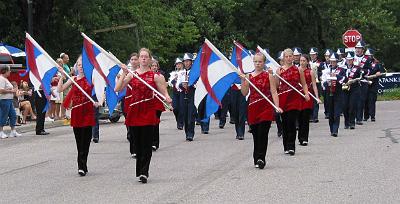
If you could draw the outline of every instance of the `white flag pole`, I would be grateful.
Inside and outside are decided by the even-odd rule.
[[[242,74],[225,56],[207,39],[205,39],[205,42],[216,55],[222,60],[229,65],[230,68],[235,71],[238,75]],[[270,100],[246,77],[245,78],[245,79],[249,84],[250,85],[266,100],[277,110],[279,110],[279,108],[272,103],[271,100]]]
[[[315,96],[309,92],[309,95],[318,102],[320,101],[315,97],[317,96]],[[299,82],[298,84],[302,87],[302,86]]]
[[[46,56],[55,67],[59,67],[59,66],[40,45],[27,33],[26,34],[26,38],[27,38],[34,44],[36,48]],[[64,74],[68,77],[81,92],[94,104],[96,103],[82,88],[82,87],[77,84],[72,78],[72,77],[68,75],[65,71],[66,70],[62,70]],[[40,80],[39,78],[38,80]]]

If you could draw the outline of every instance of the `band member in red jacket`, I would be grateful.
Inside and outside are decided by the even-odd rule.
[[[309,125],[310,117],[311,117],[314,106],[314,99],[311,99],[307,101],[303,98],[301,110],[300,110],[298,119],[299,125],[298,136],[299,144],[303,146],[307,146],[308,145],[309,133]],[[299,66],[300,71],[304,73],[304,75],[308,90],[312,90],[312,94],[317,97],[318,101],[317,100],[318,105],[321,102],[317,96],[318,96],[318,91],[316,83],[316,76],[314,72],[309,65],[310,60],[308,55],[304,54],[300,56],[300,68]]]
[[[156,114],[157,109],[154,98],[155,92],[132,74],[128,70],[126,65],[121,65],[123,72],[121,76],[118,80],[114,91],[120,91],[129,84],[132,89],[130,93],[131,95],[130,104],[125,104],[127,108],[127,117],[125,123],[133,133],[136,150],[136,176],[139,177],[139,181],[143,183],[147,183],[149,172],[149,168],[152,155],[152,145],[155,129],[160,120]],[[140,65],[138,69],[134,71],[134,73],[152,87],[160,92],[165,97],[167,102],[171,103],[172,101],[167,91],[165,79],[159,75],[156,75],[150,68],[152,58],[150,51],[146,47],[139,50],[139,61]]]
[[[292,88],[293,87],[298,90],[304,92],[306,102],[310,100],[310,99],[303,71],[299,70],[293,63],[293,52],[289,47],[283,51],[283,59],[284,63],[282,67],[277,71],[280,76],[287,82],[292,85],[291,86],[280,80],[279,91],[279,98],[280,106],[283,110],[282,118],[283,128],[283,142],[284,150],[285,154],[294,155],[295,153],[296,126],[296,120],[301,109],[303,98],[297,91]],[[303,88],[300,87],[300,82],[301,84]]]
[[[93,104],[77,86],[69,79],[64,85],[63,83],[65,75],[58,82],[57,88],[59,93],[63,91],[72,85],[72,87],[64,100],[63,105],[65,108],[69,108],[71,105],[71,120],[70,124],[73,128],[78,152],[77,163],[78,161],[78,172],[81,176],[85,176],[88,172],[87,165],[87,160],[89,151],[90,143],[92,136],[92,128],[95,124],[95,119],[94,106],[98,107],[97,103]],[[94,86],[89,84],[84,74],[82,66],[82,57],[80,56],[77,61],[77,67],[78,75],[72,78],[90,97]],[[59,67],[59,71],[63,73],[62,67]]]
[[[274,119],[274,107],[266,101],[253,87],[249,86],[249,83],[245,79],[244,73],[241,77],[241,91],[244,96],[246,96],[250,90],[248,109],[248,117],[247,119],[252,131],[254,146],[253,154],[254,164],[257,168],[263,169],[266,163],[265,159],[268,142],[268,135],[271,123]],[[255,71],[248,76],[250,81],[266,96],[273,99],[273,102],[276,107],[279,107],[279,100],[276,87],[276,82],[272,74],[272,70],[268,70],[271,72],[264,71],[264,67],[266,59],[264,55],[258,52],[254,57]],[[283,112],[280,108],[277,112]]]

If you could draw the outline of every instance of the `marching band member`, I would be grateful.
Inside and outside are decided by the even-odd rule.
[[[299,127],[298,136],[299,144],[303,146],[307,146],[308,144],[309,132],[309,123],[311,114],[314,106],[314,101],[316,100],[311,100],[311,99],[307,101],[303,98],[301,110],[299,113],[298,122],[299,120]],[[309,62],[310,60],[308,56],[309,55],[303,54],[300,59],[300,70],[304,73],[304,77],[307,85],[307,89],[309,90],[313,90],[313,92],[314,96],[318,96],[318,91],[315,78],[316,78],[313,70],[309,67]],[[317,104],[321,103],[322,102],[318,99]]]
[[[194,98],[195,88],[192,84],[192,86],[188,86],[189,78],[189,74],[192,64],[193,57],[191,53],[185,53],[183,59],[184,66],[184,70],[178,74],[178,78],[176,83],[177,87],[183,90],[181,93],[181,104],[183,105],[181,109],[183,114],[184,124],[184,128],[187,142],[188,141],[193,141],[194,136],[195,132],[194,131],[196,115],[196,108],[194,104]]]
[[[294,59],[293,63],[296,67],[300,67],[300,57],[302,53],[301,49],[299,47],[295,47],[291,50],[293,50],[293,54],[294,58],[293,61]]]
[[[281,81],[279,87],[279,96],[280,106],[284,112],[280,115],[282,116],[283,130],[283,142],[284,150],[285,154],[294,155],[295,153],[296,127],[296,121],[298,117],[299,111],[301,108],[302,100],[302,96],[294,90],[287,84]],[[299,84],[301,83],[302,87],[305,96],[306,102],[310,100],[308,92],[308,88],[304,77],[304,73],[291,63],[293,63],[293,52],[289,47],[283,51],[283,55],[284,65],[277,71],[280,76],[298,90],[302,90],[301,89]]]
[[[168,81],[168,85],[173,88],[172,94],[173,92],[172,101],[173,111],[177,125],[177,129],[182,130],[183,128],[183,116],[181,107],[183,106],[180,102],[180,98],[182,90],[178,87],[176,86],[177,80],[179,73],[181,73],[183,69],[183,63],[182,58],[176,58],[175,63],[175,71],[170,72],[170,76]]]
[[[336,137],[338,136],[338,132],[340,120],[340,116],[342,112],[343,100],[343,96],[342,85],[345,81],[346,77],[345,76],[345,69],[337,66],[338,57],[337,53],[333,53],[330,58],[329,72],[325,73],[325,77],[324,86],[326,87],[328,99],[327,97],[326,100],[329,100],[329,124],[330,128],[331,136]]]
[[[62,77],[58,82],[57,88],[58,92],[62,92],[72,85],[72,87],[64,100],[63,104],[66,109],[72,105],[71,116],[71,120],[70,124],[73,128],[78,152],[77,163],[78,161],[78,171],[79,175],[84,176],[88,173],[87,164],[87,160],[89,151],[90,143],[92,136],[92,128],[95,124],[95,118],[94,107],[98,107],[98,103],[93,104],[73,83],[70,78],[66,83],[62,84],[65,76],[63,74]],[[79,56],[77,62],[77,67],[78,75],[72,78],[86,93],[90,95],[93,89],[93,83],[91,86],[88,82],[84,74],[82,66],[82,58],[83,57]],[[59,72],[63,73],[62,67],[58,67]]]
[[[125,104],[130,104],[131,94],[131,87],[127,87],[125,96],[122,98],[121,103],[121,108],[122,108],[125,119],[127,118],[127,111],[129,107],[125,106]],[[132,71],[134,71],[139,68],[139,57],[137,53],[136,52],[132,52],[130,56],[128,65],[128,69],[129,69]],[[134,141],[134,136],[132,132],[130,132],[129,126],[126,125],[127,133],[127,140],[129,141],[130,145],[130,153],[132,158],[135,158],[136,156],[135,146]],[[123,70],[119,71],[121,72],[118,77],[122,74]]]
[[[265,160],[268,142],[268,135],[271,123],[274,119],[274,109],[253,87],[249,87],[249,83],[244,79],[247,75],[241,74],[241,93],[245,96],[250,92],[248,110],[248,122],[251,127],[253,137],[254,147],[253,154],[254,164],[256,168],[262,169],[265,167],[266,161]],[[268,97],[272,96],[273,102],[275,106],[279,107],[279,98],[277,94],[276,83],[272,73],[272,69],[269,69],[268,72],[264,70],[264,66],[266,59],[264,55],[260,53],[256,53],[253,58],[255,69],[255,71],[248,76],[250,80],[262,93]],[[282,109],[279,108],[278,112],[282,112]]]
[[[155,126],[160,122],[156,115],[156,106],[154,103],[154,92],[131,73],[130,74],[126,65],[121,65],[123,72],[121,76],[118,80],[115,89],[117,92],[122,90],[129,84],[131,88],[129,104],[125,104],[127,108],[127,117],[125,123],[133,134],[133,138],[136,149],[136,177],[139,177],[139,181],[146,184],[149,176],[149,168],[152,155],[152,145],[155,128]],[[147,48],[141,48],[139,52],[139,61],[140,65],[138,69],[136,69],[134,73],[148,84],[159,91],[165,97],[167,102],[171,103],[172,101],[168,94],[166,87],[165,79],[150,70],[151,54]]]
[[[322,95],[324,99],[324,111],[325,119],[329,119],[329,100],[325,100],[328,99],[328,92],[327,87],[324,86],[326,80],[324,76],[327,76],[327,72],[328,74],[330,71],[329,67],[330,61],[330,57],[333,52],[332,50],[328,49],[326,49],[324,53],[325,61],[319,64],[321,65],[318,68],[318,75],[320,78],[322,91]]]
[[[367,121],[371,116],[371,121],[375,123],[376,105],[377,95],[378,89],[378,85],[379,77],[382,76],[386,72],[384,68],[380,62],[374,57],[374,50],[370,48],[366,51],[365,55],[370,56],[372,60],[371,69],[369,76],[367,76],[368,83],[370,83],[368,90],[367,105],[366,111],[364,113],[364,121]]]
[[[155,128],[154,135],[153,139],[152,150],[155,151],[159,148],[160,139],[159,130],[159,124],[161,115],[164,110],[165,112],[165,108],[164,105],[161,101],[156,98],[153,99],[156,107],[156,115],[158,119],[158,123]],[[159,64],[157,60],[153,60],[151,66],[151,72],[152,70],[155,74],[156,75],[163,79],[165,83],[165,79],[163,75],[160,71],[160,68]]]
[[[363,115],[368,93],[368,80],[366,80],[366,78],[369,74],[371,70],[372,59],[368,56],[364,55],[364,51],[365,44],[363,41],[359,41],[355,46],[355,50],[354,65],[357,66],[361,67],[361,68],[363,72],[363,79],[360,80],[361,84],[361,91],[360,98],[357,111],[356,122],[357,125],[363,125],[362,121],[363,119]]]
[[[310,62],[309,62],[311,70],[312,70],[315,76],[316,83],[318,91],[318,95],[314,95],[318,98],[320,98],[320,94],[322,90],[322,89],[318,74],[318,67],[319,67],[321,62],[319,61],[318,56],[318,49],[314,47],[313,46],[310,50],[309,55],[310,53]],[[311,119],[312,122],[317,123],[319,122],[318,116],[319,110],[319,104],[317,101],[313,100],[312,100],[314,104],[313,105],[313,110],[312,114]]]
[[[337,63],[339,67],[345,67],[346,62],[345,55],[345,49],[343,48],[338,48],[336,52],[338,55],[339,59]]]
[[[357,108],[358,101],[360,97],[360,83],[359,81],[362,74],[362,71],[360,67],[354,66],[353,61],[354,63],[354,52],[348,52],[346,58],[346,65],[347,69],[346,73],[347,81],[342,87],[344,94],[343,112],[344,116],[345,129],[355,129],[355,120]]]
[[[280,137],[282,136],[283,132],[282,124],[282,120],[281,113],[275,112],[275,120],[277,127],[277,136]],[[278,57],[277,58],[279,62],[279,63],[282,67],[284,64],[283,55],[283,51],[279,51],[278,53]],[[279,87],[279,82],[277,79],[277,90]],[[278,91],[279,93],[279,90]]]

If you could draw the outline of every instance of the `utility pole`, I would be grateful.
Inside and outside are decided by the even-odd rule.
[[[31,35],[33,35],[33,21],[32,17],[33,19],[32,14],[32,0],[27,0],[28,10],[28,33]]]

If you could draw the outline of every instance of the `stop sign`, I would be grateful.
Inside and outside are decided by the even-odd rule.
[[[342,37],[343,43],[345,46],[349,48],[354,47],[356,46],[357,42],[361,40],[362,39],[362,35],[356,30],[347,30],[343,35]]]

